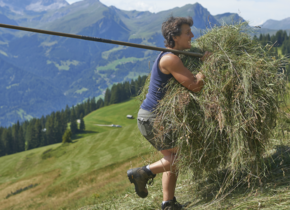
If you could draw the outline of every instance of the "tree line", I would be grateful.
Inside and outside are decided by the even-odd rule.
[[[255,36],[254,35],[254,40],[256,40],[262,44],[262,46],[264,46],[268,45],[272,46],[271,50],[276,57],[283,56],[289,56],[290,52],[290,35],[288,35],[287,31],[284,30],[280,30],[276,32],[277,33],[272,35],[268,34],[260,34],[259,37]],[[288,66],[285,66],[287,75],[289,79],[290,73],[290,65],[286,65]]]
[[[8,155],[27,150],[52,144],[61,142],[65,132],[69,129],[72,135],[85,130],[85,124],[82,118],[91,112],[108,105],[123,102],[137,95],[145,83],[147,76],[139,76],[138,79],[115,84],[110,88],[106,88],[104,99],[101,98],[96,101],[95,97],[89,98],[85,101],[69,108],[68,104],[62,111],[53,112],[49,115],[43,116],[39,119],[35,118],[21,123],[19,121],[8,128],[0,127],[0,156]],[[279,56],[278,50],[280,49],[282,54],[285,55],[290,53],[290,37],[286,31],[280,30],[273,35],[265,34],[260,34],[258,38],[256,35],[253,39],[259,41],[262,45],[273,44],[273,50],[276,55]],[[290,67],[286,66],[289,73],[290,71]],[[79,118],[80,123],[76,122]],[[67,126],[70,121],[70,127]]]
[[[290,35],[288,35],[287,31],[283,30],[280,30],[276,32],[277,33],[272,35],[268,34],[261,34],[260,33],[259,38],[256,36],[254,36],[254,39],[257,40],[264,46],[267,44],[273,45],[273,50],[277,52],[278,54],[278,49],[280,48],[283,55],[289,54],[290,52]]]
[[[95,110],[108,105],[122,102],[138,95],[145,83],[147,76],[140,76],[135,80],[128,81],[121,83],[115,84],[110,88],[106,88],[104,99],[100,98],[97,101],[95,97],[89,98],[83,102],[71,107],[70,108],[67,104],[65,108],[60,111],[53,112],[49,115],[43,116],[39,119],[35,118],[20,123],[19,121],[8,128],[0,127],[0,156],[4,156],[31,149],[62,142],[64,134],[69,129],[72,135],[85,131],[85,125],[83,117]],[[67,126],[70,121],[70,127]],[[77,122],[78,118],[81,122]]]

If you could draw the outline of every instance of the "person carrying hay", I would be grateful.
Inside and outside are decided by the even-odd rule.
[[[138,113],[138,127],[143,136],[164,156],[161,160],[146,166],[131,169],[127,171],[127,175],[131,183],[134,183],[136,192],[139,197],[143,198],[147,197],[148,193],[146,186],[147,182],[151,179],[151,184],[157,173],[163,173],[162,179],[163,195],[163,201],[161,205],[162,209],[171,210],[181,209],[184,207],[177,202],[174,195],[178,173],[178,169],[176,168],[177,154],[178,149],[174,143],[175,139],[170,138],[170,134],[165,134],[163,143],[159,143],[154,140],[154,131],[153,126],[156,115],[154,112],[159,102],[164,96],[167,89],[163,87],[168,83],[169,79],[173,77],[181,84],[189,90],[193,92],[198,92],[203,88],[205,76],[201,73],[194,75],[184,66],[179,56],[169,52],[161,52],[153,64],[148,94],[142,104]],[[171,17],[166,21],[162,23],[162,33],[165,39],[165,46],[170,49],[180,50],[191,49],[191,40],[194,36],[190,28],[193,24],[193,21],[191,17],[186,18],[182,17]],[[203,60],[210,55],[207,51],[201,60]]]

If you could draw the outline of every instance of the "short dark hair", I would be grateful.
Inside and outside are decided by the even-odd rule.
[[[184,24],[186,24],[190,26],[190,28],[193,24],[193,20],[192,17],[186,17],[188,18],[182,17],[176,17],[170,16],[166,21],[162,23],[162,32],[163,36],[165,39],[164,44],[165,42],[165,47],[168,47],[173,48],[175,45],[175,43],[173,39],[174,36],[178,36],[181,35],[181,26]]]

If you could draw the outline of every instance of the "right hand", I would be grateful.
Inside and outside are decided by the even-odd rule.
[[[200,72],[197,74],[196,73],[196,78],[198,83],[200,86],[200,90],[203,88],[204,84],[205,75]]]
[[[205,79],[205,75],[200,72],[197,74],[196,75],[197,80],[204,80]]]

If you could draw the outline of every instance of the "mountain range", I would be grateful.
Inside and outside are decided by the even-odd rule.
[[[0,33],[0,61],[1,65],[0,102],[0,126],[9,126],[18,120],[22,121],[30,118],[48,114],[52,111],[60,110],[67,105],[71,106],[93,96],[102,96],[105,89],[114,83],[134,79],[140,75],[148,74],[150,70],[149,65],[153,63],[158,52],[153,51],[73,39],[1,28]],[[156,13],[145,11],[125,11],[112,6],[108,7],[97,0],[84,0],[70,5],[64,0],[0,0],[0,23],[9,24],[83,35],[156,46],[163,47],[163,38],[160,30],[162,22],[171,16],[191,16],[195,20],[192,29],[196,39],[200,36],[202,31],[215,25],[230,24],[234,22],[244,21],[238,14],[228,13],[212,16],[210,12],[199,3],[191,4]],[[275,29],[265,31],[275,32]]]
[[[266,22],[262,24],[262,27],[265,28],[277,30],[285,30],[290,29],[290,17],[286,18],[282,20],[278,21],[279,20],[274,20],[270,19],[266,21]]]

